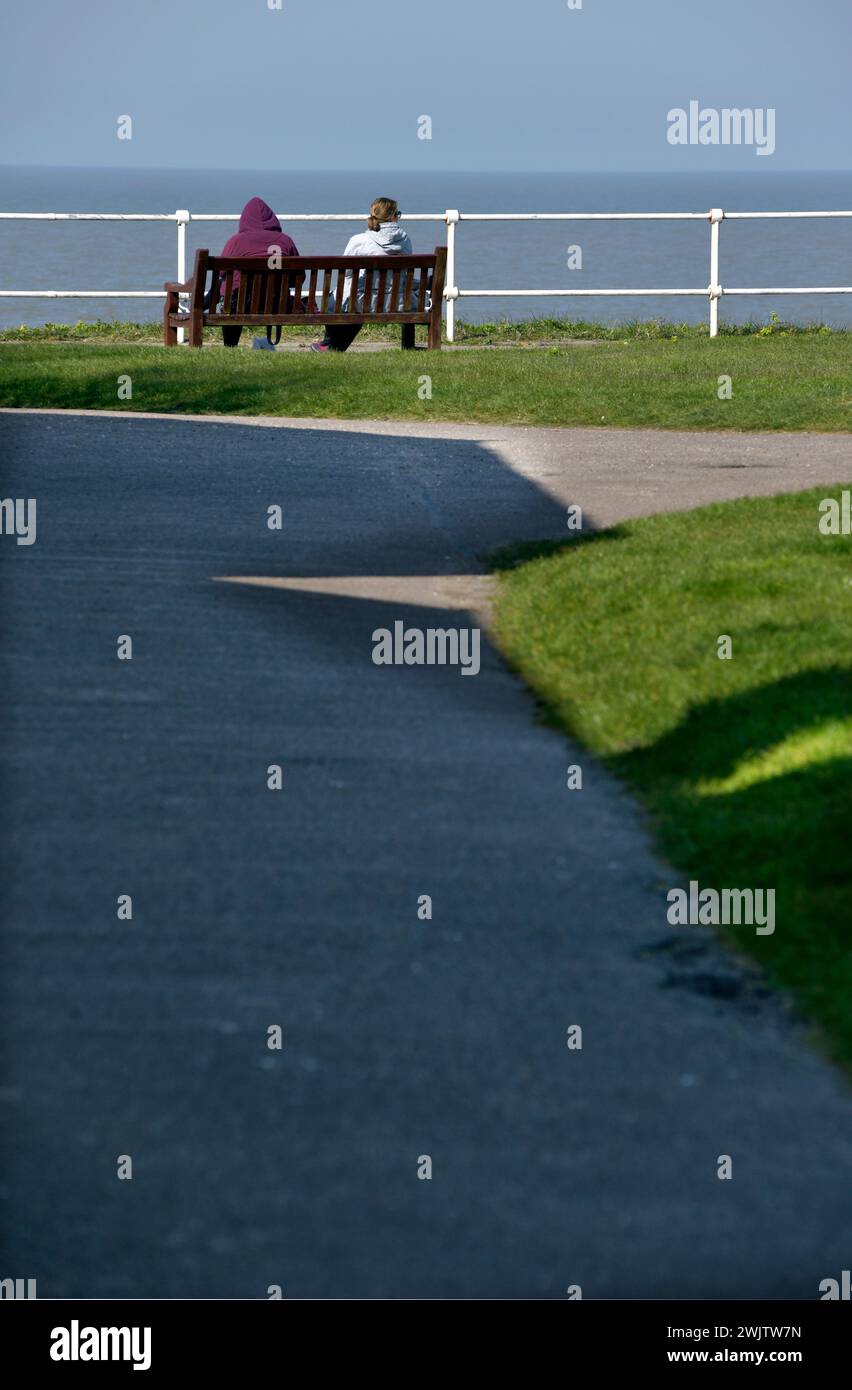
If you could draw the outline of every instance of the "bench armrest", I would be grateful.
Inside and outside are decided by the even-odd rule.
[[[188,292],[192,287],[193,281],[191,280],[185,283],[171,282],[165,282],[163,287],[165,292]]]

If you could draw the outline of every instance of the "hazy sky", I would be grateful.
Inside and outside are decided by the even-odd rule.
[[[282,0],[280,11],[256,0],[0,0],[4,53],[0,103],[0,162],[10,164],[429,170],[564,170],[849,169],[850,159],[852,0],[583,0],[579,11],[559,0]],[[754,148],[668,144],[666,112],[696,99],[706,107],[775,108],[776,150],[771,158],[756,156]],[[132,116],[132,140],[117,139],[117,118]],[[418,116],[432,117],[432,140],[417,139]]]

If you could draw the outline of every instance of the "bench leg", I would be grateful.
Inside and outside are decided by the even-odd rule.
[[[194,347],[201,348],[203,344],[203,318],[201,312],[193,312],[190,317],[189,334],[189,346]]]
[[[401,346],[403,350],[411,350],[415,348],[415,324],[403,324],[401,327]]]
[[[430,321],[428,329],[428,348],[431,350],[440,350],[442,343],[442,322],[439,309],[438,315],[433,315]]]
[[[178,313],[178,295],[169,291],[167,295],[163,311],[163,340],[165,346],[177,346],[177,329],[169,321],[170,314]]]

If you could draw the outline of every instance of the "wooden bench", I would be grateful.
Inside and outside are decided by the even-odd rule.
[[[184,284],[167,281],[163,320],[165,346],[176,345],[178,327],[189,329],[189,345],[201,348],[204,327],[250,326],[398,324],[404,326],[422,324],[428,326],[428,348],[440,349],[447,247],[436,247],[432,255],[278,257],[275,269],[270,269],[262,257],[214,257],[205,249],[197,249],[193,277]],[[348,308],[344,308],[346,279],[351,276]],[[220,280],[225,280],[220,312],[218,304]],[[180,307],[179,294],[189,297],[187,309]],[[403,333],[403,346],[408,345],[414,334]],[[427,293],[431,294],[431,307],[427,309]],[[210,292],[209,309],[203,307]],[[358,283],[362,271],[365,279]]]

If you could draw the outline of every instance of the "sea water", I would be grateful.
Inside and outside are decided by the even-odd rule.
[[[496,212],[706,211],[711,207],[745,211],[852,209],[852,174],[759,172],[690,174],[319,172],[89,168],[0,168],[0,211],[147,212],[237,213],[249,198],[259,194],[281,214],[315,212],[364,213],[375,196],[396,197],[403,213]],[[709,284],[709,225],[705,220],[674,223],[462,223],[457,229],[457,283],[463,288],[699,288]],[[174,223],[0,222],[0,289],[160,290],[177,272],[177,235]],[[852,218],[727,222],[720,230],[720,279],[725,287],[852,285]],[[621,299],[548,297],[460,300],[457,315],[471,322],[559,315],[613,323],[632,318],[665,318],[692,323],[708,319],[707,298],[648,296]],[[0,300],[0,326],[112,318],[151,321],[160,317],[159,299]],[[766,321],[772,312],[800,323],[818,321],[852,327],[852,294],[723,298],[721,316],[731,322]],[[289,223],[283,221],[302,254],[340,253],[359,223]],[[218,252],[236,224],[198,222],[187,227],[187,267],[199,246]],[[408,223],[415,250],[427,251],[447,240],[443,223]]]

